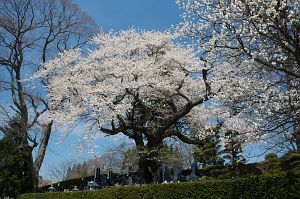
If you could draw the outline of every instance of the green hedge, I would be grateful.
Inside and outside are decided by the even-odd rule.
[[[129,187],[116,187],[93,191],[89,191],[48,193],[25,194],[18,196],[18,199],[164,199],[168,198],[179,199],[195,199],[193,198],[202,199],[295,199],[300,198],[299,191],[300,188],[298,178],[291,175],[284,174],[279,176],[263,176],[240,179],[218,180],[208,180],[196,182],[150,185],[138,187],[133,186]]]

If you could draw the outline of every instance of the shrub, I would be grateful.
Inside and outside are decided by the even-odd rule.
[[[18,199],[84,199],[82,198],[91,199],[98,199],[102,198],[109,199],[164,199],[169,198],[192,199],[269,199],[295,199],[299,196],[297,192],[299,189],[299,183],[295,177],[284,173],[283,175],[254,177],[238,179],[216,180],[209,180],[194,182],[182,183],[162,184],[150,185],[138,187],[133,186],[127,187],[116,187],[93,191],[83,191],[68,193],[47,193],[25,194],[18,196]]]
[[[300,153],[288,152],[290,153],[287,153],[283,156],[282,157],[281,167],[286,170],[289,171],[287,170],[292,170],[296,168],[300,168]]]

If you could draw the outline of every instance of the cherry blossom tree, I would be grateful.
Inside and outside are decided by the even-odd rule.
[[[184,10],[183,21],[176,29],[187,38],[192,38],[194,43],[199,47],[199,54],[202,59],[215,66],[225,62],[230,64],[231,69],[225,70],[222,89],[216,100],[231,110],[233,116],[243,118],[253,123],[257,133],[253,138],[266,141],[270,148],[275,146],[292,147],[296,145],[298,152],[300,148],[300,108],[299,104],[300,98],[300,55],[300,4],[298,0],[239,0],[231,1],[219,0],[215,1],[207,0],[178,0],[177,2]]]
[[[132,29],[116,33],[100,34],[91,40],[96,49],[91,51],[85,57],[78,49],[62,52],[58,57],[47,62],[41,70],[35,76],[48,79],[49,83],[47,87],[49,102],[58,109],[49,114],[48,119],[56,121],[57,125],[73,124],[84,121],[86,127],[87,137],[91,140],[98,131],[108,135],[122,134],[134,140],[136,146],[140,153],[139,168],[146,183],[152,182],[153,174],[159,165],[155,159],[158,155],[158,150],[163,144],[164,138],[175,137],[186,143],[202,145],[208,131],[201,131],[211,115],[204,103],[216,94],[211,88],[206,66],[204,62],[200,61],[193,50],[176,43],[176,36],[167,32],[163,33],[154,31],[146,32],[137,31]],[[197,126],[198,131],[187,130],[187,123]]]

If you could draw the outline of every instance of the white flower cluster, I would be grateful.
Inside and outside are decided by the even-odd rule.
[[[214,66],[215,81],[211,83],[213,89],[221,90],[214,98],[214,103],[227,109],[230,114],[230,118],[239,118],[240,123],[232,122],[233,129],[237,125],[244,125],[249,126],[252,132],[248,137],[256,138],[271,137],[276,141],[276,136],[281,137],[294,131],[295,125],[299,125],[300,111],[300,61],[299,57],[300,43],[300,4],[299,0],[278,1],[274,0],[236,0],[232,1],[220,0],[178,0],[177,2],[184,10],[183,21],[176,29],[181,35],[189,37],[195,40],[203,59]]]
[[[173,34],[157,32],[140,32],[133,30],[126,30],[118,33],[100,34],[92,39],[92,43],[96,45],[97,49],[90,52],[87,56],[83,56],[79,49],[63,52],[56,58],[46,63],[43,69],[36,74],[36,77],[48,79],[49,83],[47,87],[48,94],[48,98],[56,109],[50,116],[52,119],[61,124],[77,122],[80,118],[99,128],[89,128],[96,130],[104,126],[110,125],[112,120],[118,120],[118,116],[123,116],[132,109],[133,104],[137,98],[147,104],[157,112],[160,112],[159,116],[167,118],[171,108],[167,108],[167,101],[173,103],[176,109],[180,109],[190,101],[196,100],[206,92],[204,81],[203,82],[201,71],[204,66],[202,62],[196,56],[192,49],[184,47],[174,42],[176,38]],[[154,100],[157,103],[151,104]]]

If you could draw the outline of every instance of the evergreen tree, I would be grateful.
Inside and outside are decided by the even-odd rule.
[[[234,174],[234,176],[237,176],[238,174],[238,166],[246,162],[246,160],[243,155],[242,152],[243,154],[242,146],[239,137],[239,132],[233,130],[229,130],[225,132],[225,138],[224,153],[223,158],[228,160],[233,170]]]
[[[27,166],[25,161],[26,157],[24,154],[24,146],[22,142],[22,138],[20,133],[18,130],[19,128],[17,120],[12,120],[8,127],[2,130],[3,135],[0,141],[0,174],[0,198],[7,196],[11,197],[15,197],[16,195],[30,191],[32,188],[28,182],[30,180],[30,176],[28,175]]]
[[[224,164],[224,160],[221,156],[221,154],[224,152],[221,150],[221,146],[222,147],[220,143],[221,142],[219,133],[217,132],[216,131],[213,135],[209,136],[205,139],[205,143],[202,148],[198,147],[195,147],[194,152],[194,157],[195,161],[199,162],[203,164],[203,166],[220,166]]]
[[[266,155],[265,154],[265,159],[264,164],[266,167],[266,173],[270,173],[272,174],[277,173],[281,171],[280,164],[280,159],[279,159],[277,154],[275,153],[270,153]]]

